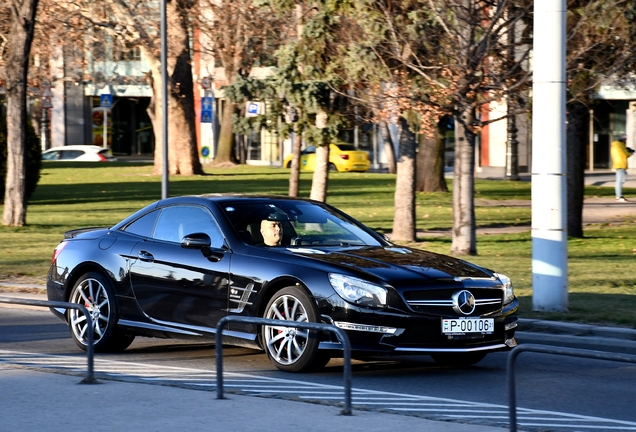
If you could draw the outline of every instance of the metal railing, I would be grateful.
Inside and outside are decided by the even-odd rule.
[[[218,323],[216,328],[215,343],[217,367],[217,399],[223,399],[223,351],[222,336],[223,330],[227,323],[234,322],[281,327],[299,328],[308,330],[327,331],[335,333],[343,347],[344,369],[344,407],[340,414],[347,415],[352,415],[351,404],[351,386],[352,382],[351,373],[351,349],[349,340],[344,330],[329,324],[306,322],[299,322],[288,320],[278,320],[254,317],[234,316],[224,316]]]
[[[518,355],[525,351],[528,351],[547,354],[551,354],[611,361],[632,363],[636,363],[636,357],[632,356],[589,350],[559,347],[554,347],[532,344],[521,344],[514,348],[510,353],[507,362],[507,375],[509,403],[509,423],[511,432],[517,432],[516,395],[515,370],[515,362]]]
[[[85,384],[91,384],[98,383],[94,376],[94,361],[93,328],[93,321],[91,316],[86,307],[80,304],[74,303],[36,300],[20,298],[0,297],[0,303],[14,304],[44,307],[55,307],[69,309],[77,309],[86,317],[87,325],[87,329],[91,329],[91,331],[87,331],[87,348],[86,346],[88,368],[87,375],[80,383]]]

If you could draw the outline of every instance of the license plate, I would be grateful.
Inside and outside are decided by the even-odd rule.
[[[458,319],[442,319],[442,333],[449,335],[482,334],[490,334],[494,332],[494,318],[489,318],[485,319],[481,318],[460,318]]]

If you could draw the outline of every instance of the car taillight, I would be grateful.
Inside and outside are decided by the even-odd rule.
[[[59,243],[55,249],[54,250],[51,260],[51,264],[53,264],[59,256],[65,247],[68,243],[69,242],[64,241],[60,243]]]
[[[347,154],[341,154],[340,156],[343,160],[347,160],[349,159],[349,155]]]
[[[107,159],[102,153],[98,153],[98,155],[100,159],[100,161],[105,162],[107,161]]]

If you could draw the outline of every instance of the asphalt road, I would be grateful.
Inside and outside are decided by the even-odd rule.
[[[450,416],[467,415],[477,424],[501,425],[502,418],[506,418],[508,402],[506,372],[507,353],[494,353],[474,367],[460,369],[439,367],[426,356],[401,358],[377,358],[353,362],[354,403],[356,408],[395,412],[435,419],[444,419]],[[636,365],[525,352],[517,359],[517,404],[519,412],[542,419],[543,424],[549,423],[551,428],[527,426],[523,430],[636,430],[636,413],[633,409],[633,402],[636,398]],[[122,354],[96,354],[95,370],[102,378],[142,382],[151,376],[154,382],[180,386],[205,386],[214,389],[215,353],[213,345],[185,341],[139,338]],[[288,374],[274,369],[263,353],[237,347],[224,347],[224,367],[227,390],[241,393],[313,400],[342,400],[342,360],[332,360],[322,372],[309,374]],[[86,367],[86,356],[74,344],[65,325],[45,309],[14,308],[0,305],[0,361],[21,362],[29,367],[36,363],[39,369],[59,368],[59,358],[68,362],[68,368],[78,370]],[[23,353],[16,361],[12,353]]]

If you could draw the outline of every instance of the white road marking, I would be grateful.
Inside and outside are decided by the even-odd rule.
[[[364,389],[352,389],[352,400],[353,408],[367,407],[406,414],[424,413],[435,419],[456,419],[485,422],[501,427],[508,426],[509,413],[508,406],[434,397],[387,392]],[[209,370],[118,361],[95,358],[94,363],[95,373],[102,377],[137,379],[146,383],[165,383],[178,384],[202,388],[206,390],[216,388],[216,371]],[[339,386],[229,372],[224,372],[223,387],[239,390],[243,393],[257,396],[261,395],[293,395],[303,400],[343,401],[344,388]],[[542,410],[534,410],[517,407],[517,419],[519,427],[568,431],[576,430],[581,432],[603,430],[636,431],[636,422],[625,421]],[[87,373],[87,361],[85,356],[61,356],[0,350],[0,363],[42,368],[56,371],[60,370]]]

